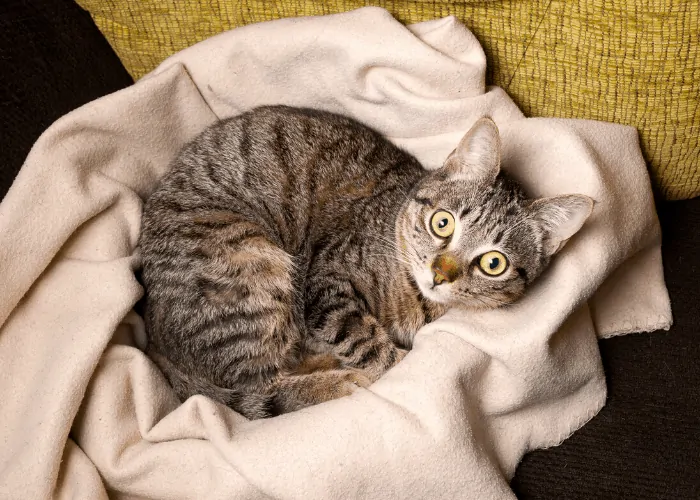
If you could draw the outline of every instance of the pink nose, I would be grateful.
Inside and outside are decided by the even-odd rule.
[[[431,267],[434,275],[433,279],[434,285],[438,285],[444,282],[451,283],[457,279],[461,273],[461,270],[457,261],[451,256],[446,254],[442,254],[435,259]]]

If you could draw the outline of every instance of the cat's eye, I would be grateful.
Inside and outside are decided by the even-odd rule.
[[[431,228],[435,235],[442,238],[447,238],[452,235],[455,229],[455,221],[452,214],[443,210],[439,210],[433,214],[430,224]]]
[[[483,272],[490,276],[499,276],[508,268],[508,262],[505,256],[501,253],[497,251],[491,251],[480,257],[479,266]]]

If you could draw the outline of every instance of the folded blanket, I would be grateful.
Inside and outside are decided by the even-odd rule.
[[[200,43],[166,60],[157,70],[133,86],[89,104],[56,121],[37,142],[0,209],[0,402],[0,498],[210,498],[359,499],[512,498],[508,482],[524,452],[557,444],[595,415],[605,402],[605,383],[596,338],[670,327],[671,313],[661,267],[659,228],[647,174],[634,129],[600,122],[525,118],[501,89],[484,87],[485,55],[473,35],[452,17],[405,27],[381,9],[367,8],[340,15],[282,20],[236,29]],[[504,168],[521,181],[532,196],[583,192],[597,201],[593,214],[523,301],[507,309],[469,313],[454,311],[419,332],[412,353],[374,385],[351,396],[272,419],[251,421],[199,395],[181,405],[155,366],[136,346],[143,345],[143,322],[132,309],[143,293],[135,276],[141,207],[180,147],[210,123],[262,104],[273,103],[320,108],[347,114],[375,128],[419,158],[427,168],[438,167],[476,118],[489,114],[501,128]]]

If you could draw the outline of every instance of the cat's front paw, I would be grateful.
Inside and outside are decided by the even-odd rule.
[[[359,389],[369,387],[372,382],[371,377],[364,370],[349,368],[347,369],[342,369],[325,372],[326,376],[321,384],[319,393],[317,394],[319,401],[325,401],[351,395]]]
[[[369,386],[372,382],[369,376],[362,370],[350,368],[346,369],[336,369],[315,371],[309,374],[295,375],[281,380],[274,398],[274,405],[278,413],[285,413],[351,395],[359,389]]]
[[[405,358],[409,351],[405,349],[397,347],[393,347],[393,350],[391,351],[378,362],[368,366],[363,367],[361,370],[365,377],[367,377],[372,383],[380,379],[385,373]],[[360,370],[350,365],[346,365],[346,369],[351,370]]]
[[[396,350],[395,360],[394,365],[395,365],[402,361],[405,357],[408,354],[409,350],[397,347]]]
[[[347,393],[342,395],[349,395],[359,388],[365,388],[370,386],[372,382],[369,376],[363,370],[355,369],[346,369],[339,372],[344,374],[342,376],[343,384]]]

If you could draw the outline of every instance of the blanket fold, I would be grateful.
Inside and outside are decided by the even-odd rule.
[[[598,122],[524,117],[502,89],[484,86],[485,56],[475,37],[453,17],[404,27],[382,9],[367,8],[338,15],[280,20],[241,28],[211,38],[175,55],[134,86],[90,103],[57,121],[38,140],[0,209],[0,390],[0,498],[283,498],[287,499],[512,498],[508,483],[524,452],[558,444],[596,414],[605,402],[605,381],[597,345],[598,337],[669,328],[672,315],[661,268],[660,231],[648,177],[634,128]],[[437,168],[471,124],[482,115],[492,116],[502,132],[503,168],[520,180],[532,196],[582,192],[597,200],[593,214],[522,301],[505,309],[470,313],[453,311],[420,331],[408,356],[374,385],[345,398],[272,419],[253,422],[199,395],[181,404],[153,363],[136,347],[143,344],[143,323],[132,309],[143,293],[135,275],[139,265],[137,246],[142,205],[181,146],[214,121],[263,104],[287,104],[342,112],[376,129],[431,168]]]

